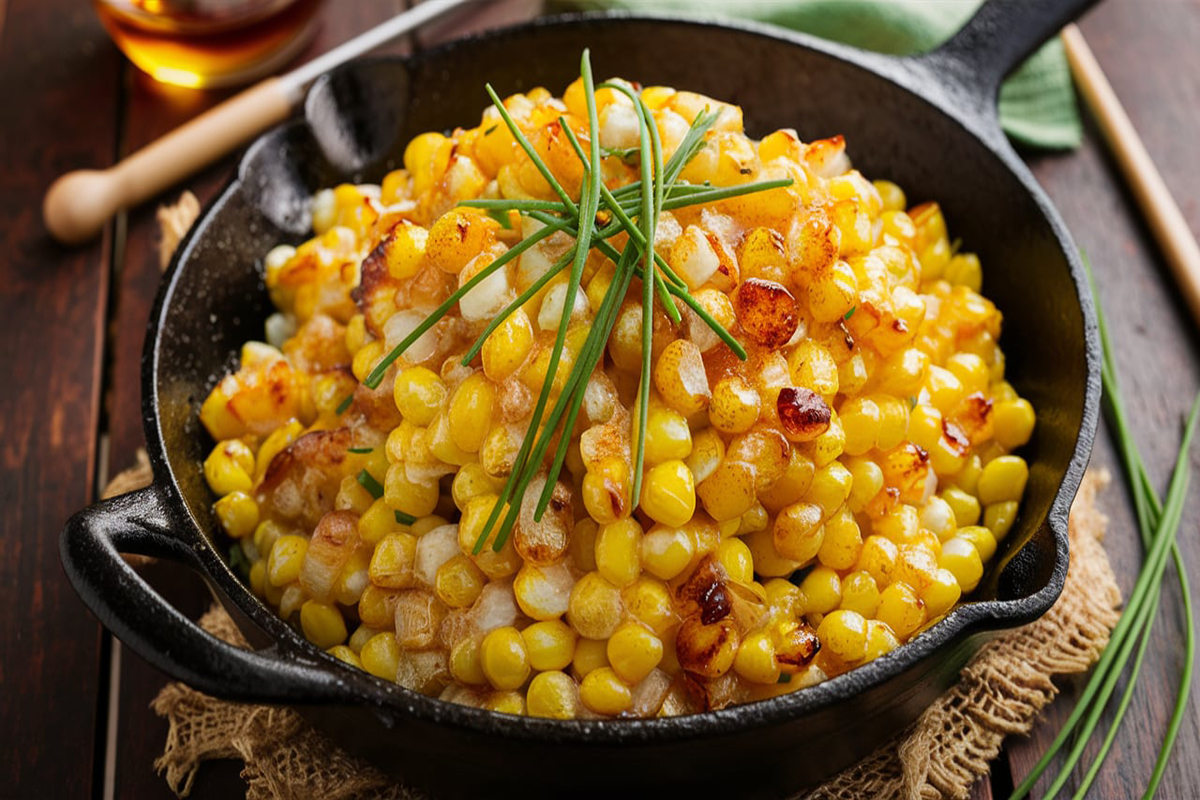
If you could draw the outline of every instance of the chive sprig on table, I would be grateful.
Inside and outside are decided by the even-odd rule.
[[[555,436],[559,438],[533,516],[539,521],[550,503],[554,486],[564,464],[589,379],[601,361],[620,308],[634,277],[642,281],[642,365],[634,418],[632,502],[637,503],[641,491],[649,399],[653,315],[656,296],[673,324],[682,320],[677,301],[687,306],[742,360],[748,356],[743,346],[693,298],[686,284],[654,248],[657,221],[662,212],[792,185],[790,179],[751,182],[726,188],[680,181],[683,170],[705,145],[705,137],[720,114],[706,109],[696,116],[672,157],[666,160],[652,112],[637,92],[619,82],[599,85],[622,93],[632,102],[639,121],[639,146],[617,152],[600,146],[596,88],[587,50],[580,63],[588,116],[588,151],[563,117],[557,121],[585,169],[579,200],[572,198],[539,155],[491,85],[485,88],[506,127],[560,200],[514,199],[474,199],[459,205],[480,209],[506,224],[513,212],[543,224],[459,287],[375,366],[362,383],[376,390],[393,363],[474,288],[539,242],[560,231],[575,239],[569,250],[486,326],[462,358],[464,367],[477,357],[489,335],[513,313],[564,271],[568,271],[567,290],[560,323],[549,355],[547,372],[512,471],[472,550],[477,555],[492,538],[492,549],[501,550],[515,525],[526,490],[540,472]],[[615,264],[615,275],[599,305],[593,323],[552,407],[550,402],[586,260],[593,248]],[[609,156],[639,166],[640,180],[611,191],[604,183],[599,165]],[[622,233],[628,237],[620,251],[609,240]],[[349,396],[337,410],[343,413],[351,403]]]
[[[1102,376],[1106,409],[1133,500],[1141,538],[1146,556],[1123,613],[1072,712],[1038,763],[1012,794],[1012,800],[1026,797],[1071,737],[1075,740],[1060,770],[1043,797],[1055,798],[1069,779],[1091,740],[1126,665],[1133,659],[1126,684],[1107,733],[1073,797],[1085,797],[1111,747],[1135,689],[1159,605],[1168,552],[1172,556],[1179,582],[1186,625],[1184,663],[1175,705],[1152,775],[1142,797],[1152,798],[1162,778],[1187,707],[1195,661],[1194,615],[1188,575],[1176,541],[1190,478],[1188,455],[1200,414],[1200,394],[1196,398],[1188,415],[1165,500],[1161,500],[1152,484],[1128,421],[1107,328],[1094,283],[1092,287],[1103,351]],[[1091,279],[1090,264],[1084,259]]]

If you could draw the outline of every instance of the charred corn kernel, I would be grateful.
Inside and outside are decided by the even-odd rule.
[[[386,632],[375,635],[363,645],[359,657],[363,668],[375,676],[388,681],[395,681],[398,669],[401,652],[394,633]]]
[[[814,503],[802,502],[784,508],[777,516],[772,531],[775,550],[781,557],[804,564],[816,556],[822,544],[825,533],[822,523],[822,508]]]
[[[683,457],[686,464],[691,471],[697,484],[702,483],[714,472],[725,457],[726,449],[724,442],[714,428],[708,427],[691,437],[691,446],[689,454]]]
[[[623,607],[620,591],[599,572],[589,572],[577,581],[571,591],[567,614],[568,623],[582,636],[591,639],[607,639],[620,624]]]
[[[600,667],[589,672],[583,679],[579,689],[581,701],[587,708],[595,713],[612,716],[619,714],[629,709],[632,703],[632,696],[630,688],[611,667]]]
[[[393,589],[407,588],[415,584],[414,566],[418,539],[409,533],[392,533],[386,535],[377,543],[370,560],[368,575],[371,583],[382,588]]]
[[[934,573],[931,580],[921,592],[921,598],[925,605],[927,614],[930,619],[937,618],[950,611],[961,597],[962,590],[954,574],[944,568],[939,568]]]
[[[997,541],[989,528],[983,526],[973,525],[959,528],[955,535],[958,538],[964,539],[974,544],[980,556],[982,562],[987,563],[995,553],[997,546]]]
[[[975,292],[980,292],[982,288],[982,270],[979,258],[975,253],[961,253],[953,255],[945,268],[945,278],[952,284],[964,286]]]
[[[523,685],[529,674],[528,654],[521,634],[514,627],[502,627],[491,631],[483,638],[480,648],[480,657],[482,669],[489,683],[496,688],[502,690],[514,690]]]
[[[706,512],[718,523],[739,518],[753,506],[756,500],[756,474],[753,466],[742,462],[736,462],[725,459],[714,471],[695,491]]]
[[[458,554],[439,566],[436,574],[434,588],[436,596],[449,608],[463,608],[471,606],[479,597],[487,577],[467,555]]]
[[[852,456],[862,455],[875,448],[880,432],[881,413],[879,407],[871,397],[855,397],[846,401],[839,410],[839,414],[845,434],[844,452]]]
[[[972,495],[977,495],[978,481],[982,473],[983,465],[978,453],[965,460],[963,468],[954,476],[954,484],[963,491]]]
[[[607,655],[607,641],[582,638],[577,641],[572,663],[573,668],[577,676],[581,680],[593,671],[600,668],[608,666]]]
[[[866,618],[874,618],[878,607],[880,594],[876,581],[869,572],[860,569],[848,573],[841,581],[842,596],[840,608],[856,612]]]
[[[641,563],[643,568],[652,575],[663,580],[671,580],[679,575],[692,561],[695,551],[695,544],[691,536],[681,529],[667,526],[657,525],[644,535],[641,540]]]
[[[996,403],[993,409],[994,436],[997,442],[1006,449],[1014,449],[1027,443],[1031,437],[1036,421],[1035,413],[1031,405],[1027,400],[1018,398]]]
[[[417,483],[409,480],[404,464],[397,463],[390,466],[386,474],[384,499],[392,509],[419,518],[432,514],[437,505],[439,494],[439,488],[436,481]]]
[[[976,588],[983,574],[983,565],[979,552],[974,543],[958,536],[943,542],[938,560],[939,566],[951,572],[964,592],[969,593]]]
[[[481,658],[481,638],[476,636],[465,636],[451,648],[448,666],[451,675],[459,682],[470,685],[481,685],[487,682],[487,677],[484,673]]]
[[[497,713],[521,716],[526,714],[525,697],[519,691],[496,691],[487,696],[482,705],[484,709]]]
[[[497,221],[472,209],[456,208],[447,212],[437,219],[430,228],[426,245],[426,261],[444,272],[458,275],[468,263],[492,244],[500,227]]]
[[[924,604],[910,585],[901,581],[895,581],[882,591],[876,618],[888,625],[900,640],[907,640],[926,620],[926,612]]]
[[[900,643],[895,634],[888,625],[877,620],[873,619],[868,621],[867,646],[864,661],[871,661],[896,649]]]
[[[842,608],[831,611],[825,615],[817,629],[817,634],[823,646],[828,648],[832,653],[845,662],[856,662],[865,658],[867,647],[867,620],[858,612]]]
[[[811,486],[815,470],[814,461],[794,446],[788,457],[788,462],[783,474],[766,489],[758,492],[759,501],[767,510],[775,512],[802,499]]]
[[[585,507],[592,519],[601,524],[609,523],[628,516],[632,510],[629,497],[631,490],[631,478],[628,464],[620,458],[610,457],[600,461],[594,469],[589,469],[584,478],[582,492]]]
[[[379,340],[374,340],[365,343],[354,355],[351,364],[351,370],[355,378],[360,382],[364,381],[386,354],[386,346],[384,342]]]
[[[862,547],[862,540],[860,528],[849,508],[845,505],[824,524],[824,535],[817,556],[821,564],[839,570],[846,570],[853,566],[857,560]]]
[[[529,716],[556,719],[574,719],[577,715],[580,702],[578,688],[573,679],[561,671],[547,671],[534,676],[528,689],[526,699],[527,709]]]
[[[952,442],[947,436],[939,436],[932,444],[928,451],[930,465],[940,477],[957,477],[969,463],[968,459],[963,455],[960,445]]]
[[[342,662],[359,669],[364,669],[357,653],[345,645],[337,645],[327,649],[328,653]]]
[[[736,538],[728,538],[721,541],[718,546],[716,556],[718,561],[724,568],[730,579],[745,584],[750,584],[753,580],[754,568],[752,555],[748,545]]]
[[[978,522],[981,511],[979,500],[973,495],[957,487],[952,486],[944,490],[941,494],[942,499],[948,504],[953,512],[957,525],[962,526],[974,525]]]
[[[336,605],[308,599],[301,607],[300,612],[301,627],[306,638],[320,649],[328,649],[345,641],[347,636],[347,630],[342,613]]]
[[[661,407],[652,407],[647,415],[647,425],[644,456],[645,464],[651,465],[670,460],[688,459],[693,447],[691,432],[686,420],[678,411]]]
[[[534,340],[534,332],[528,316],[523,309],[519,308],[512,312],[485,340],[482,350],[482,359],[484,372],[491,380],[499,382],[513,374],[523,365],[532,349]]]
[[[920,527],[936,535],[939,541],[944,541],[952,536],[957,529],[957,521],[953,510],[946,500],[937,496],[932,496],[920,510]]]
[[[586,517],[577,521],[571,533],[568,546],[571,559],[579,570],[589,571],[596,569],[595,554],[595,540],[598,534],[599,527],[593,519]]]
[[[899,555],[899,548],[895,543],[885,537],[878,535],[871,535],[865,539],[857,561],[855,565],[856,569],[868,572],[875,581],[878,586],[885,586],[891,583]]]
[[[820,506],[823,520],[829,517],[848,499],[853,479],[849,470],[839,461],[833,461],[815,471],[812,483],[806,495],[806,501]]]
[[[456,446],[468,453],[478,452],[487,433],[491,429],[495,399],[495,391],[491,383],[480,373],[473,373],[456,390],[450,402],[448,417],[450,436]]]
[[[984,505],[1019,500],[1024,492],[1029,472],[1028,467],[1024,459],[1018,456],[1007,455],[994,458],[984,466],[977,485],[978,499]]]
[[[838,607],[842,600],[842,591],[841,580],[835,570],[819,565],[809,572],[800,584],[800,590],[805,598],[804,612],[826,614]]]
[[[631,621],[621,624],[608,640],[606,651],[609,663],[618,677],[628,685],[635,685],[648,675],[661,662],[663,655],[663,643],[654,633],[640,623]]]
[[[1008,533],[1014,522],[1018,511],[1019,503],[1015,501],[1005,501],[987,506],[984,511],[983,518],[984,524],[992,533],[997,541],[1002,541]]]
[[[595,540],[595,562],[598,573],[617,587],[628,586],[636,580],[642,569],[640,558],[643,534],[640,524],[632,518],[625,518],[599,527]]]
[[[765,632],[759,631],[749,635],[743,639],[734,660],[733,669],[740,677],[753,683],[766,684],[775,684],[780,676],[780,668],[775,656],[775,646],[770,635]]]
[[[261,596],[264,594],[267,582],[266,571],[266,560],[258,560],[253,563],[249,572],[249,581],[252,591],[257,595]]]
[[[441,378],[430,369],[419,366],[405,368],[395,379],[393,390],[395,403],[403,418],[418,426],[427,426],[431,423],[447,397],[447,390]]]
[[[570,626],[558,619],[535,622],[521,631],[531,667],[537,671],[563,670],[572,663],[575,653],[578,635]]]
[[[240,491],[235,491],[219,499],[215,505],[214,510],[223,528],[230,537],[237,538],[246,537],[254,531],[258,523],[259,512],[257,504],[254,499],[244,492]]]
[[[253,453],[245,443],[235,438],[218,443],[204,462],[204,472],[207,483],[216,495],[223,496],[236,492],[249,493],[252,488],[252,478],[255,462]]]
[[[857,513],[862,511],[879,493],[883,489],[884,481],[883,471],[875,461],[865,458],[849,460],[847,467],[851,475],[851,490],[846,502],[851,511]]]
[[[727,434],[745,433],[757,420],[760,412],[761,400],[757,391],[745,380],[738,376],[723,378],[713,390],[713,395],[708,409],[710,423],[718,430]]]
[[[688,339],[676,339],[667,345],[654,366],[653,381],[663,401],[669,406],[684,416],[689,416],[704,409],[710,402],[711,394],[700,349]]]
[[[691,472],[682,460],[673,459],[654,466],[645,475],[640,501],[641,509],[654,520],[663,524],[673,526],[681,526],[690,520],[696,508],[696,489]]]
[[[285,535],[279,537],[271,548],[268,560],[267,575],[269,582],[276,587],[282,587],[292,583],[298,579],[308,548],[308,539],[298,535]]]

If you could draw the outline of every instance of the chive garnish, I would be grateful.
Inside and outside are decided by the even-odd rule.
[[[355,454],[368,454],[372,452],[374,448],[366,447],[351,447],[353,448],[348,448],[347,452]]]
[[[1013,793],[1012,800],[1026,796],[1070,737],[1075,736],[1074,744],[1045,797],[1056,797],[1082,756],[1131,657],[1134,662],[1108,732],[1073,797],[1085,797],[1113,743],[1117,730],[1130,702],[1149,641],[1159,603],[1168,551],[1174,561],[1183,601],[1186,625],[1184,662],[1175,707],[1144,797],[1152,797],[1161,781],[1188,702],[1195,659],[1194,618],[1188,575],[1176,541],[1190,476],[1188,454],[1200,414],[1200,394],[1194,402],[1187,420],[1164,503],[1155,491],[1128,422],[1105,318],[1092,280],[1092,288],[1102,346],[1102,376],[1106,410],[1133,499],[1146,558],[1120,618],[1106,647],[1066,722],[1035,767]],[[1091,282],[1091,269],[1085,254],[1084,261]]]
[[[397,523],[407,525],[413,525],[417,520],[417,518],[413,516],[397,510],[398,511],[394,511],[394,517]]]
[[[843,320],[849,320],[853,316],[856,311],[857,306],[852,306],[852,308],[846,312],[847,313],[843,316]]]
[[[462,365],[469,365],[493,331],[553,279],[566,272],[567,297],[549,358],[547,372],[512,470],[472,550],[479,554],[494,531],[493,550],[500,551],[512,531],[528,486],[538,475],[545,475],[545,486],[536,505],[535,520],[543,516],[562,468],[589,380],[603,358],[607,341],[633,278],[642,280],[642,371],[635,414],[632,502],[637,504],[643,477],[646,420],[650,386],[651,340],[655,297],[674,324],[682,320],[679,303],[689,306],[743,361],[748,356],[743,346],[693,298],[686,284],[654,248],[656,223],[662,211],[713,202],[790,185],[792,180],[757,181],[727,188],[679,181],[681,172],[700,150],[719,113],[706,110],[696,116],[675,152],[665,162],[653,114],[634,90],[620,84],[601,84],[628,95],[639,117],[639,144],[635,149],[615,150],[600,147],[596,98],[589,53],[583,51],[580,69],[587,104],[588,150],[562,117],[558,122],[585,170],[579,200],[573,199],[539,155],[490,83],[485,88],[503,123],[557,197],[559,201],[486,198],[463,201],[459,205],[479,209],[505,224],[513,211],[544,226],[506,251],[454,292],[376,365],[362,383],[377,389],[390,367],[415,341],[438,322],[470,290],[530,247],[560,231],[576,239],[573,246],[543,275],[491,320],[463,357]],[[615,264],[614,277],[598,308],[582,347],[570,365],[557,396],[552,399],[575,299],[581,288],[583,269],[592,248]],[[632,164],[634,150],[641,179],[612,191],[603,183],[602,159],[614,156]],[[555,436],[559,437],[548,473],[542,469]],[[621,250],[608,241],[620,233],[627,235]]]
[[[343,399],[335,409],[335,413],[340,416],[349,408],[353,401],[353,394],[350,394]]]
[[[376,499],[382,498],[384,494],[384,488],[365,468],[358,473],[357,478],[358,482]]]

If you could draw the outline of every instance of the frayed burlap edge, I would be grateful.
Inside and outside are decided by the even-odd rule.
[[[1003,635],[986,645],[964,669],[960,682],[941,697],[901,736],[806,796],[810,800],[856,800],[863,797],[926,800],[967,797],[973,784],[987,772],[1006,735],[1028,733],[1041,711],[1057,694],[1053,678],[1087,671],[1099,656],[1119,615],[1120,594],[1102,544],[1107,521],[1095,506],[1097,492],[1110,481],[1107,473],[1087,473],[1073,507],[1070,524],[1071,563],[1063,593],[1052,609],[1038,621]],[[177,682],[162,689],[151,707],[170,724],[164,752],[155,765],[176,795],[187,796],[202,761],[235,757],[243,762],[248,798],[322,797],[328,800],[359,798],[417,798],[418,794],[394,784],[376,770],[344,753],[290,709],[230,703],[214,699]],[[224,610],[216,605],[199,621],[203,627],[224,640],[244,647],[246,643]],[[149,484],[149,465],[144,460],[116,478],[126,490]]]

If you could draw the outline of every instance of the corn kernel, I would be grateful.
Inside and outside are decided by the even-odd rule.
[[[337,645],[327,649],[328,653],[342,662],[359,669],[364,669],[356,652],[344,645]]]
[[[742,641],[733,665],[734,671],[742,678],[753,683],[766,684],[775,684],[780,676],[780,669],[775,657],[775,646],[769,634],[760,631],[749,635]]]
[[[836,571],[824,566],[818,566],[809,572],[800,584],[800,590],[805,598],[805,613],[827,614],[839,606],[842,600],[842,591],[841,580]]]
[[[364,669],[377,677],[390,681],[395,681],[401,654],[400,648],[393,633],[386,632],[375,635],[364,644],[359,655],[360,660]]]
[[[899,548],[894,542],[880,535],[871,535],[865,539],[857,561],[855,565],[856,569],[868,572],[876,582],[878,586],[885,586],[891,583],[899,555]]]
[[[902,642],[915,632],[924,622],[926,618],[925,606],[912,587],[902,581],[895,581],[881,592],[877,618],[891,629]]]
[[[873,619],[868,621],[867,642],[867,647],[864,661],[871,661],[897,648],[900,643],[893,631],[884,623]]]
[[[244,538],[253,532],[257,526],[259,514],[258,506],[254,499],[244,492],[240,491],[234,491],[219,499],[214,506],[214,510],[223,528],[231,538]]]
[[[499,690],[514,690],[523,685],[528,676],[530,669],[527,653],[522,635],[514,627],[502,627],[490,631],[484,638],[480,647],[480,658],[483,671],[490,684]]]
[[[987,527],[974,525],[959,528],[955,535],[970,542],[975,545],[981,559],[985,563],[989,561],[995,553],[997,546],[996,538]]]
[[[927,613],[930,619],[937,618],[950,611],[958,601],[961,596],[962,590],[954,574],[944,568],[940,568],[935,572],[932,580],[921,593],[921,597],[926,607]]]
[[[463,608],[471,606],[479,597],[486,579],[484,574],[467,555],[458,554],[442,564],[437,570],[434,586],[436,596],[449,608]]]
[[[760,412],[761,402],[759,394],[749,383],[739,376],[733,376],[721,380],[715,387],[709,407],[709,420],[715,429],[728,434],[736,434],[745,432],[757,421]]]
[[[451,438],[455,445],[465,452],[472,453],[478,452],[487,433],[492,425],[495,391],[490,382],[480,373],[472,373],[455,392],[451,400],[447,417]]]
[[[841,608],[854,611],[866,618],[874,618],[878,607],[880,594],[876,581],[869,572],[860,569],[851,572],[844,577],[841,584],[842,592]]]
[[[724,442],[714,428],[709,427],[691,436],[691,445],[689,454],[683,457],[697,484],[702,483],[714,472],[725,457],[726,449]]]
[[[1012,501],[1019,501],[1024,492],[1029,473],[1028,466],[1023,458],[1009,455],[995,458],[984,467],[979,479],[977,488],[979,501],[984,505]]]
[[[224,496],[236,492],[250,493],[252,486],[252,477],[255,463],[254,455],[244,443],[236,439],[230,439],[217,444],[204,463],[204,472],[207,483],[216,495]]]
[[[528,316],[523,309],[517,308],[485,339],[482,351],[483,369],[488,378],[498,383],[513,374],[523,365],[532,349],[534,341],[534,333]]]
[[[341,611],[333,604],[319,602],[315,600],[308,600],[301,606],[300,613],[301,627],[306,638],[320,649],[328,649],[345,641],[347,636],[347,629]]]
[[[817,634],[823,646],[843,661],[848,662],[857,662],[865,657],[867,649],[867,620],[858,612],[842,608],[834,610],[826,614],[817,629]]]
[[[739,518],[753,507],[756,500],[756,474],[753,466],[742,462],[736,462],[725,459],[714,471],[695,491],[705,510],[712,518],[718,522]]]
[[[422,517],[432,514],[437,505],[439,494],[439,488],[436,480],[425,483],[416,483],[409,480],[404,464],[398,463],[390,466],[386,474],[384,499],[391,508],[414,517]]]
[[[600,667],[591,671],[584,677],[579,690],[582,703],[590,710],[596,713],[606,715],[617,715],[629,709],[632,704],[632,695],[630,689],[611,667]]]
[[[589,572],[577,581],[570,594],[567,619],[570,624],[580,635],[590,639],[606,639],[617,629],[622,613],[622,600],[619,590],[598,572]]]
[[[607,641],[582,638],[577,641],[574,655],[572,661],[573,670],[577,676],[581,680],[594,670],[608,666],[607,653]]]
[[[981,512],[979,499],[958,487],[949,487],[942,492],[941,496],[949,505],[954,514],[954,518],[959,526],[973,525],[977,523]]]
[[[849,508],[845,505],[824,524],[824,536],[816,557],[823,565],[839,570],[849,569],[857,560],[862,547],[862,540],[860,528]]]
[[[676,339],[666,346],[654,367],[653,374],[654,384],[664,402],[682,415],[689,416],[704,409],[712,397],[700,351],[696,344],[686,339]]]
[[[995,440],[1002,446],[1010,450],[1022,446],[1028,442],[1034,429],[1036,418],[1034,410],[1027,400],[1018,398],[996,403],[993,409],[993,419]]]
[[[614,585],[620,587],[631,585],[641,572],[640,554],[643,534],[640,524],[635,520],[628,518],[600,526],[595,541],[595,563],[600,574]]]
[[[695,510],[696,500],[696,490],[692,474],[682,460],[673,459],[652,467],[645,476],[640,501],[640,508],[654,520],[663,524],[673,526],[681,526],[690,520]]]
[[[447,398],[447,389],[439,376],[427,368],[419,366],[405,368],[395,379],[393,390],[395,403],[403,418],[419,426],[428,426]]]
[[[695,553],[695,545],[692,538],[680,529],[656,524],[641,540],[641,559],[643,568],[651,574],[663,580],[671,580],[680,574],[691,562]]]
[[[527,708],[529,716],[557,719],[574,719],[578,713],[579,693],[575,681],[561,671],[548,671],[534,676],[527,691]]]
[[[983,516],[985,526],[991,530],[996,540],[1002,541],[1011,529],[1017,515],[1019,505],[1018,501],[1007,501],[990,505],[985,508]]]
[[[607,657],[612,669],[626,684],[631,685],[638,683],[658,665],[663,655],[663,643],[653,632],[637,622],[626,622],[617,628],[608,640],[607,647]]]
[[[481,638],[474,636],[466,636],[452,647],[449,658],[449,670],[453,678],[462,683],[470,685],[481,685],[487,682],[487,677],[484,673],[481,658]]]
[[[558,619],[535,622],[521,631],[528,655],[530,666],[537,671],[562,670],[572,663],[575,653],[578,635],[570,626]]]
[[[780,512],[775,521],[772,533],[775,549],[781,557],[804,564],[816,556],[822,544],[825,535],[821,507],[812,503],[800,502],[787,507]]]
[[[946,569],[952,573],[962,589],[963,593],[969,593],[977,587],[983,573],[983,564],[976,546],[965,538],[953,537],[943,543],[938,562],[940,567]]]
[[[644,455],[644,460],[647,465],[654,465],[670,460],[688,459],[693,447],[691,432],[686,420],[678,411],[661,407],[652,407],[648,413]]]
[[[609,523],[628,516],[632,510],[629,500],[631,489],[631,483],[628,464],[620,458],[611,457],[603,459],[595,468],[588,470],[583,482],[582,493],[585,507],[592,519],[601,524]]]
[[[285,535],[279,537],[271,548],[268,559],[267,576],[270,583],[276,587],[282,587],[292,583],[298,579],[309,544],[308,538],[297,535]]]

